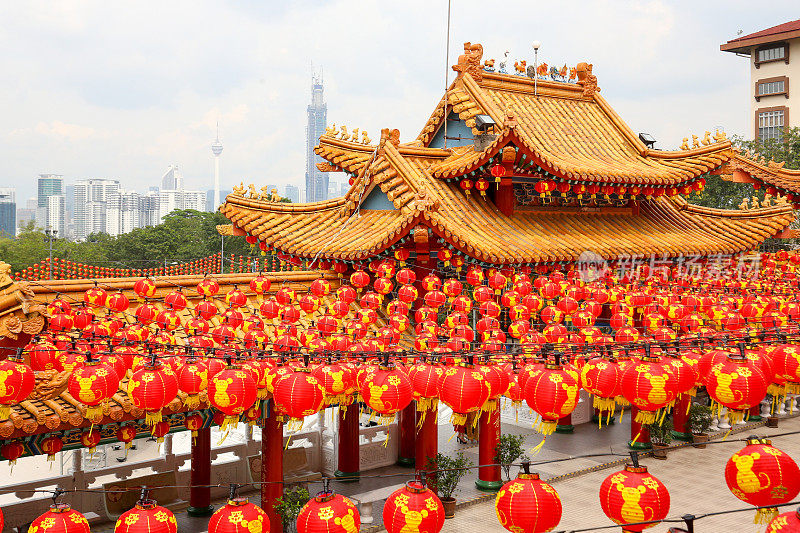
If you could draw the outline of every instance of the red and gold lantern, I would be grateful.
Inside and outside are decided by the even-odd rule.
[[[270,523],[267,514],[259,507],[249,502],[246,498],[233,497],[228,500],[227,504],[216,511],[209,520],[208,533],[269,533]]]
[[[134,508],[127,511],[118,518],[115,525],[114,533],[177,533],[177,523],[174,515],[170,510],[158,505],[156,501],[145,499],[137,502]]]
[[[383,523],[388,533],[407,533],[411,531],[417,531],[427,533],[438,533],[443,527],[445,515],[443,505],[437,495],[418,481],[406,482],[406,486],[394,492],[386,499],[383,509]]]
[[[87,406],[86,418],[95,422],[101,418],[103,405],[118,389],[120,379],[112,367],[98,361],[90,361],[72,371],[68,383],[68,390],[73,397]]]
[[[625,469],[609,476],[601,483],[600,494],[600,501],[603,511],[612,521],[623,526],[623,532],[640,532],[648,528],[656,526],[657,522],[638,525],[622,525],[650,521],[659,521],[665,518],[669,510],[670,504],[670,496],[668,491],[660,480],[648,473],[647,468],[643,466],[627,465]]]
[[[308,368],[299,368],[274,381],[272,385],[274,390],[273,395],[278,413],[287,416],[293,421],[301,421],[306,416],[312,415],[320,410],[324,404],[324,390],[318,380],[312,376]]]
[[[41,441],[40,448],[47,456],[47,461],[50,462],[55,461],[56,455],[58,452],[62,451],[64,444],[62,439],[58,436],[54,435],[50,435]]]
[[[149,427],[162,420],[162,409],[176,397],[178,390],[178,384],[177,377],[171,368],[156,361],[153,365],[152,361],[144,365],[133,373],[128,383],[128,393],[135,407],[145,410],[145,422]]]
[[[68,504],[60,503],[56,503],[51,505],[49,510],[34,520],[28,527],[28,532],[35,533],[40,531],[43,533],[90,533],[89,523],[83,514],[71,508]]]
[[[216,374],[210,380],[208,386],[208,400],[218,410],[226,415],[222,426],[223,430],[238,423],[240,415],[254,404],[257,394],[256,382],[251,373],[237,366],[230,366]]]
[[[480,410],[489,398],[490,387],[480,372],[472,365],[460,364],[445,368],[439,382],[439,399],[452,409],[451,423],[456,426],[465,424],[468,414]]]
[[[557,364],[547,364],[544,368],[536,370],[530,373],[523,390],[524,397],[529,406],[540,415],[541,419],[536,430],[545,435],[550,435],[555,431],[558,420],[572,413],[577,405],[580,387],[577,370]]]
[[[498,491],[495,501],[495,509],[500,523],[504,528],[513,533],[538,533],[549,532],[557,526],[562,516],[562,505],[559,495],[552,486],[540,480],[539,474],[521,473],[516,479],[508,482]]]
[[[373,411],[379,415],[383,423],[387,423],[393,420],[395,413],[409,405],[412,399],[412,384],[407,374],[392,365],[385,366],[381,365],[376,372],[370,374],[360,387],[360,392],[364,401]]]
[[[18,404],[27,398],[34,388],[35,384],[35,378],[33,370],[19,359],[15,357],[11,357],[0,361],[0,420],[5,420],[9,418],[12,406]]]
[[[354,533],[360,531],[360,515],[358,510],[349,498],[330,492],[322,492],[306,503],[300,511],[297,520],[297,533]]]

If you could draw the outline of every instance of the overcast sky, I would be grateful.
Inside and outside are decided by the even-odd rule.
[[[87,177],[117,177],[125,188],[143,191],[157,183],[168,164],[179,164],[191,188],[208,189],[214,184],[210,146],[218,119],[224,151],[221,159],[223,188],[239,183],[303,183],[306,109],[310,96],[311,65],[323,68],[329,122],[366,129],[374,140],[382,127],[398,127],[403,141],[415,138],[444,89],[447,0],[401,1],[215,1],[121,2],[61,0],[50,2],[2,2],[0,44],[5,51],[0,62],[0,186],[18,186],[18,203],[35,194],[35,177],[40,173],[62,173],[68,182]],[[651,132],[663,148],[677,147],[684,136],[723,126],[729,134],[748,132],[748,60],[718,51],[720,44],[736,36],[738,29],[748,33],[800,17],[796,0],[762,2],[742,1],[452,1],[450,61],[453,65],[467,40],[484,44],[484,58],[500,57],[507,48],[512,59],[534,59],[530,42],[541,40],[540,59],[558,65],[591,61],[604,95],[634,130]]]

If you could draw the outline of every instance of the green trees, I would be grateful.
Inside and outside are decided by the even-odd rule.
[[[136,229],[129,233],[113,237],[103,234],[92,234],[83,242],[72,242],[57,238],[53,242],[53,257],[100,266],[114,268],[154,268],[175,262],[183,263],[211,255],[221,250],[223,237],[216,232],[216,225],[230,223],[222,214],[202,212],[191,210],[177,210],[166,216],[163,223],[156,226]],[[35,229],[32,224],[23,230],[16,239],[0,239],[0,259],[11,265],[13,271],[19,271],[48,257],[50,244],[43,232]],[[250,247],[242,237],[224,237],[224,254],[250,255]]]

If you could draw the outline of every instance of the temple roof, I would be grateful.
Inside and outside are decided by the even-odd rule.
[[[738,153],[723,134],[693,137],[692,147],[686,138],[680,151],[649,149],[602,98],[590,65],[578,64],[576,83],[492,72],[480,67],[480,55],[459,58],[458,75],[414,141],[401,143],[398,130],[384,129],[377,145],[354,142],[330,127],[314,151],[327,161],[318,165],[322,170],[347,172],[352,186],[344,197],[310,204],[279,204],[236,187],[219,210],[232,221],[231,234],[252,235],[277,250],[298,256],[354,260],[369,258],[395,245],[417,226],[430,227],[443,243],[479,260],[494,263],[571,261],[588,249],[609,259],[624,254],[660,253],[668,255],[730,253],[748,250],[785,229],[794,219],[790,204],[743,212],[709,210],[690,205],[676,193],[714,175],[753,171],[763,182],[775,182],[780,194],[800,189],[800,173],[762,165]],[[492,195],[467,194],[459,182],[483,178],[495,185],[490,170],[502,165],[513,182],[514,195],[522,195],[540,179],[572,187],[605,185],[624,188],[621,201],[592,204],[572,198],[563,205],[518,206],[511,211],[498,209]],[[497,125],[486,142],[444,148],[441,144],[443,120],[446,114],[464,131],[477,135],[475,116],[488,115]]]

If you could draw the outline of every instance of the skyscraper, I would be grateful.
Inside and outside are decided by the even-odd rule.
[[[162,184],[161,189],[170,190],[178,190],[184,188],[183,176],[179,170],[177,165],[170,165],[162,177]]]
[[[16,234],[16,189],[12,188],[0,188],[0,238],[13,238]]]
[[[293,185],[286,185],[285,188],[284,197],[288,198],[293,203],[298,203],[300,195],[299,188]]]
[[[306,202],[323,201],[328,199],[328,176],[317,168],[316,163],[325,161],[314,153],[314,148],[318,145],[320,136],[324,134],[327,123],[327,106],[323,100],[323,85],[322,76],[312,76],[312,103],[307,107],[308,121],[306,130],[307,142],[307,158],[305,179],[306,183]]]
[[[37,188],[38,190],[36,215],[37,225],[43,229],[51,228],[57,230],[59,239],[65,237],[65,229],[66,225],[65,216],[65,202],[63,176],[52,174],[40,174],[38,178]],[[61,200],[50,201],[50,197],[57,197]]]
[[[74,202],[75,238],[79,240],[83,240],[92,233],[110,233],[106,227],[108,202],[120,189],[120,184],[118,180],[110,179],[87,179],[76,181],[74,192],[75,198]]]

